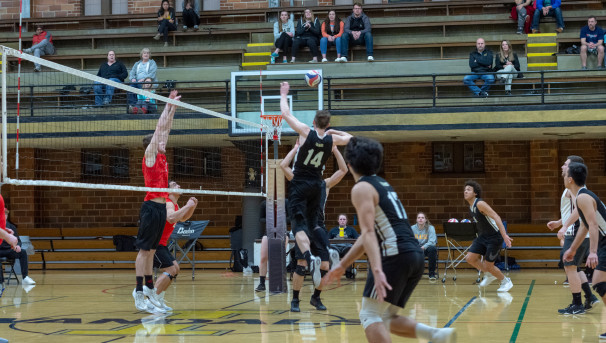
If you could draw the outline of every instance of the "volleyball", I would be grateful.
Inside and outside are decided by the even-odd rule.
[[[464,223],[470,223],[472,222],[468,219],[463,219],[459,222]]]
[[[321,76],[318,72],[314,70],[309,70],[305,75],[305,80],[308,86],[313,87],[317,87],[318,83],[319,85],[322,80]]]
[[[450,223],[457,223],[459,222],[456,218],[452,218],[447,221]]]

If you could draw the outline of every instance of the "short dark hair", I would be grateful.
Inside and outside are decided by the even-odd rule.
[[[358,2],[354,2],[353,6],[355,7],[356,6],[363,7],[362,4],[363,3]]]
[[[143,137],[143,145],[144,149],[147,149],[148,145],[150,144],[153,137],[153,134],[149,134]]]
[[[584,159],[582,157],[575,155],[571,155],[567,157],[567,160],[570,160],[570,162],[574,162],[584,164]]]
[[[568,166],[568,174],[567,176],[572,178],[576,185],[581,187],[585,185],[588,172],[587,168],[584,164],[576,162],[571,162]]]
[[[588,20],[594,18],[592,19],[596,20],[597,23],[597,18],[594,16],[592,15],[588,17]]]
[[[339,217],[343,216],[347,219],[348,219],[347,215],[344,213],[340,213],[342,214],[339,214],[338,218],[341,218]]]
[[[383,146],[376,140],[364,137],[352,137],[347,145],[345,149],[345,159],[346,161],[356,173],[367,176],[376,174],[380,169],[383,157]]]
[[[465,187],[469,186],[473,188],[475,194],[476,193],[476,198],[481,198],[482,189],[480,184],[474,180],[467,180],[465,183],[464,187]]]
[[[326,129],[330,123],[331,113],[327,110],[318,110],[314,118],[314,120],[316,128],[321,129]]]
[[[39,27],[39,29],[45,30],[44,29],[43,25],[36,25],[36,31]]]

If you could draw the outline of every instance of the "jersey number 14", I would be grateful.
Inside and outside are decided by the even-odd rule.
[[[306,158],[303,163],[304,165],[308,165],[310,164],[316,167],[317,168],[319,168],[322,162],[322,158],[324,153],[324,151],[320,151],[316,154],[314,156],[314,150],[310,149]]]

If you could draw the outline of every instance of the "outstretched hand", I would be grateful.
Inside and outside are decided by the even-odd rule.
[[[339,264],[329,271],[322,279],[321,285],[324,287],[329,285],[335,281],[338,281],[339,286],[341,277],[345,274],[345,269]]]
[[[381,271],[373,271],[373,275],[375,283],[375,288],[377,295],[377,301],[382,302],[383,302],[385,298],[387,295],[387,290],[392,290],[392,288],[387,281],[386,278],[385,274]]]
[[[288,82],[283,82],[281,83],[280,84],[280,94],[283,95],[288,95],[290,87]]]

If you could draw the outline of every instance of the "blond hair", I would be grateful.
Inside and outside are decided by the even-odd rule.
[[[142,58],[143,53],[147,52],[148,53],[150,54],[150,59],[151,57],[151,53],[149,48],[143,48],[140,53],[140,58]]]
[[[514,53],[513,48],[511,44],[508,40],[503,40],[499,48],[500,52],[500,61],[501,63],[505,63],[505,54],[502,47],[502,43],[505,42],[506,42],[509,48],[509,51],[507,55],[509,61],[512,61],[514,57]]]
[[[305,15],[305,11],[309,10],[311,14],[311,22],[313,23],[315,22],[315,18],[313,10],[310,8],[305,8],[302,14],[302,22],[305,22],[306,20]]]

